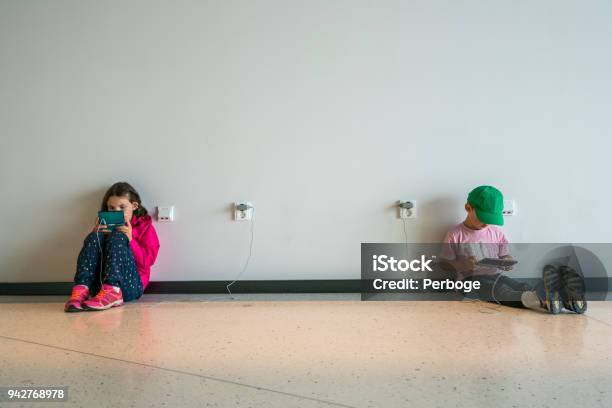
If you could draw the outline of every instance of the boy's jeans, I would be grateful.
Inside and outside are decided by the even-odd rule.
[[[466,277],[465,280],[478,281],[481,283],[480,289],[474,292],[477,298],[484,301],[488,301],[498,303],[507,306],[521,308],[526,308],[521,301],[521,296],[523,292],[533,290],[528,284],[517,281],[499,273],[494,275],[479,275]]]

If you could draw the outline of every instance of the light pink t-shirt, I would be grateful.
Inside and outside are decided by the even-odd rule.
[[[489,225],[479,230],[474,230],[467,227],[462,223],[450,229],[445,236],[440,254],[440,258],[449,260],[453,260],[472,256],[478,260],[486,258],[499,258],[503,256],[509,255],[508,242],[505,235],[501,229],[497,226]],[[476,266],[473,271],[457,272],[457,279],[461,280],[468,276],[475,275],[492,275],[499,272],[496,268]]]

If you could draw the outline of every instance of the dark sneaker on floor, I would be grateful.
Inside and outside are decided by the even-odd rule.
[[[561,275],[557,268],[551,265],[546,265],[543,269],[543,274],[541,283],[536,288],[536,292],[539,298],[543,308],[552,314],[558,314],[562,312],[563,304],[561,293]]]
[[[578,314],[582,314],[586,312],[587,308],[587,302],[585,296],[586,288],[583,276],[572,268],[565,266],[561,266],[559,269],[562,284],[561,293],[564,307],[569,310]]]

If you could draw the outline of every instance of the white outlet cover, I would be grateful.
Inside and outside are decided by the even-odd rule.
[[[158,206],[158,209],[157,218],[159,222],[170,222],[174,221],[174,206]]]
[[[515,216],[516,214],[516,209],[515,200],[504,200],[504,204],[502,214],[505,216]]]
[[[404,202],[412,202],[413,206],[411,209],[405,209],[400,207],[399,210],[399,215],[400,219],[416,219],[417,217],[417,210],[418,206],[416,200],[399,200],[398,204]]]
[[[252,208],[246,209],[248,210],[242,211],[238,210],[238,205],[241,204],[245,204],[251,207],[254,205],[250,202],[240,201],[242,202],[235,202],[234,205],[234,220],[237,221],[248,221],[252,220],[253,214],[253,208]]]

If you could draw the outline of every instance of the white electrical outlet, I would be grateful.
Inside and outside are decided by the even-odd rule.
[[[402,219],[416,219],[417,217],[417,201],[415,200],[400,200],[398,204],[398,205],[404,203],[412,203],[412,208],[405,208],[399,207],[399,217]]]
[[[248,221],[252,220],[253,214],[253,207],[252,203],[248,202],[234,202],[234,219],[237,221]],[[244,206],[243,210],[240,208]]]
[[[170,222],[174,221],[174,206],[158,206],[158,209],[157,218],[159,222]]]
[[[503,204],[503,209],[502,214],[505,216],[512,216],[516,215],[516,211],[515,200],[504,200]]]

